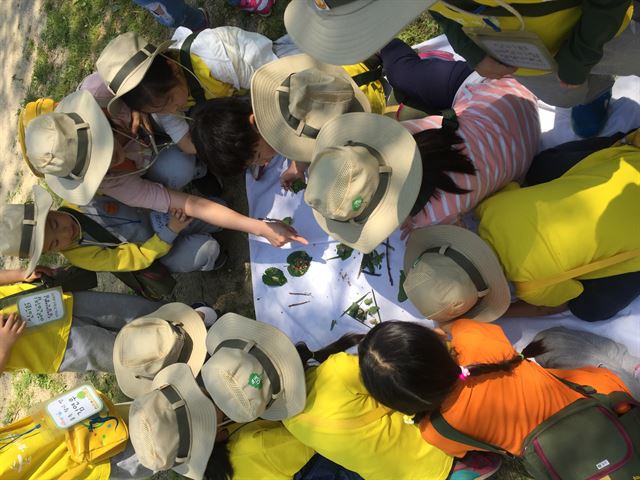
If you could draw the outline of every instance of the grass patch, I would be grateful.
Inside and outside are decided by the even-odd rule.
[[[168,31],[151,19],[149,13],[128,0],[109,1],[105,0],[46,0],[42,11],[48,20],[39,40],[27,46],[27,50],[37,49],[33,77],[23,104],[41,97],[61,98],[75,90],[80,80],[95,70],[95,61],[110,39],[125,31],[137,31],[153,43],[168,36]]]
[[[34,394],[36,390],[40,391],[44,390],[49,393],[48,398],[58,395],[68,389],[68,386],[56,376],[44,374],[36,374],[26,371],[20,371],[13,374],[11,385],[13,389],[13,394],[10,402],[6,409],[2,421],[4,425],[16,419],[18,412],[28,410],[33,404]]]
[[[428,13],[424,12],[412,22],[408,25],[398,35],[399,38],[409,45],[414,45],[439,35],[443,33],[439,26]]]
[[[122,393],[118,386],[115,375],[113,374],[101,372],[88,372],[82,376],[81,384],[87,382],[92,384],[95,388],[103,393],[112,400],[113,403],[118,403],[125,402],[130,400],[127,396]]]

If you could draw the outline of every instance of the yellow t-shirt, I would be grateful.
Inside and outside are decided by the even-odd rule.
[[[282,421],[286,428],[300,441],[334,462],[357,473],[367,480],[445,479],[449,474],[453,460],[450,456],[423,441],[418,427],[404,423],[402,414],[387,409],[370,396],[361,382],[357,356],[340,353],[330,357],[317,368],[311,369],[306,373],[307,389],[307,401],[305,409],[301,414]]]
[[[234,470],[233,480],[279,479],[289,480],[304,466],[315,453],[312,449],[301,443],[286,430],[281,422],[277,422],[261,419],[246,424],[238,425],[229,438],[230,461]]]
[[[640,248],[640,223],[638,213],[640,198],[640,148],[625,145],[599,151],[585,158],[559,178],[549,182],[525,188],[510,184],[506,189],[481,203],[477,209],[480,220],[479,234],[495,251],[503,267],[508,280],[518,282],[546,279],[575,268],[631,250]],[[577,297],[584,291],[579,279],[601,278],[640,270],[640,257],[543,288],[524,292],[515,288],[520,298],[534,305],[557,306]]]
[[[63,299],[65,310],[65,317],[60,320],[46,323],[40,326],[26,328],[13,347],[5,368],[8,371],[27,369],[34,373],[57,373],[65,353],[72,320],[73,297],[65,292]],[[0,286],[0,299],[15,293],[32,289],[35,286],[28,283],[21,283],[10,285]],[[14,304],[1,311],[6,314],[16,311],[16,305]]]

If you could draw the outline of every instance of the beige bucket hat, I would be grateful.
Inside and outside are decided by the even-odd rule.
[[[107,106],[107,110],[112,113],[117,112],[120,97],[133,89],[141,82],[155,57],[167,50],[172,43],[172,39],[165,41],[158,46],[153,45],[143,37],[134,32],[127,32],[111,40],[101,53],[96,63],[98,73],[114,96]]]
[[[268,63],[259,68],[252,77],[251,92],[253,110],[259,132],[271,147],[287,158],[297,161],[310,162],[316,137],[324,124],[331,119],[348,112],[371,112],[368,99],[343,68],[322,63],[307,55],[301,54],[287,57]]]
[[[200,315],[190,307],[181,303],[170,303],[147,315],[136,319],[122,328],[115,339],[113,355],[114,368],[117,381],[122,391],[131,398],[136,398],[152,389],[152,380],[157,373],[167,366],[176,363],[187,363],[195,377],[200,370],[206,357],[206,328]]]
[[[52,204],[52,197],[47,191],[38,185],[34,185],[32,192],[33,196],[33,203],[17,204],[6,204],[0,205],[0,229],[2,233],[0,237],[0,255],[14,256],[29,260],[26,272],[27,276],[34,271],[43,249],[46,220]]]
[[[311,165],[308,171],[308,181],[304,196],[305,202],[312,207],[314,216],[321,228],[333,237],[361,252],[369,253],[395,230],[408,216],[417,198],[422,181],[422,166],[420,154],[412,135],[401,125],[391,118],[369,113],[348,113],[332,120],[325,125],[318,136]]]
[[[492,322],[504,314],[510,304],[510,295],[509,286],[498,258],[489,245],[473,232],[457,226],[443,225],[435,225],[414,230],[407,243],[404,260],[404,269],[406,276],[404,287],[407,296],[418,310],[426,317],[439,322],[445,322],[462,317],[483,322]]]
[[[27,157],[33,168],[42,173],[47,184],[53,192],[69,202],[80,205],[86,205],[93,198],[111,164],[113,154],[114,140],[110,124],[93,96],[87,90],[81,90],[67,96],[59,103],[54,112],[44,114],[31,121],[27,127],[25,135]]]
[[[206,342],[208,351],[211,357],[202,368],[202,376],[206,388],[216,405],[234,422],[250,422],[259,417],[271,420],[281,420],[296,415],[304,409],[306,398],[306,385],[302,362],[294,345],[288,337],[277,328],[233,313],[226,313],[209,330]]]
[[[190,368],[186,364],[179,363],[169,366],[160,371],[153,380],[150,391],[132,403],[129,413],[129,425],[130,439],[139,462],[144,466],[154,471],[162,471],[171,469],[189,478],[197,480],[202,479],[214,446],[217,431],[216,410],[214,404],[204,393],[197,384]]]
[[[364,60],[384,46],[406,25],[422,12],[434,4],[437,0],[292,0],[285,10],[284,19],[286,29],[294,41],[303,51],[324,62],[339,65],[353,64]]]

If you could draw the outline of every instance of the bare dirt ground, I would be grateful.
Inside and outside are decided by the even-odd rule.
[[[8,195],[21,201],[34,183],[35,179],[29,172],[20,157],[16,131],[17,113],[30,83],[35,55],[29,39],[38,36],[43,24],[39,13],[42,5],[42,0],[15,0],[0,2],[0,40],[3,47],[0,51],[0,63],[2,67],[0,85],[0,150],[2,154],[2,174],[0,178],[0,200],[6,200]]]

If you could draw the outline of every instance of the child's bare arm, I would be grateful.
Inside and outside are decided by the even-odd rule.
[[[42,274],[49,276],[53,276],[53,270],[50,268],[42,266],[37,266],[34,272],[29,275],[25,275],[25,271],[16,269],[12,270],[0,270],[0,285],[6,285],[23,282],[32,282],[42,277]]]
[[[187,216],[197,218],[207,223],[231,230],[235,230],[264,237],[273,245],[279,247],[291,241],[297,241],[303,244],[308,244],[307,240],[299,235],[296,230],[282,222],[267,222],[248,217],[220,204],[204,198],[172,190],[169,190],[171,201],[171,208],[182,210]]]
[[[540,306],[533,305],[520,300],[519,300],[511,304],[503,316],[503,318],[533,317],[544,316],[562,312],[568,309],[567,303],[556,307]]]
[[[11,353],[13,347],[24,330],[26,323],[20,318],[18,314],[14,313],[7,315],[0,313],[0,373],[3,372]]]

